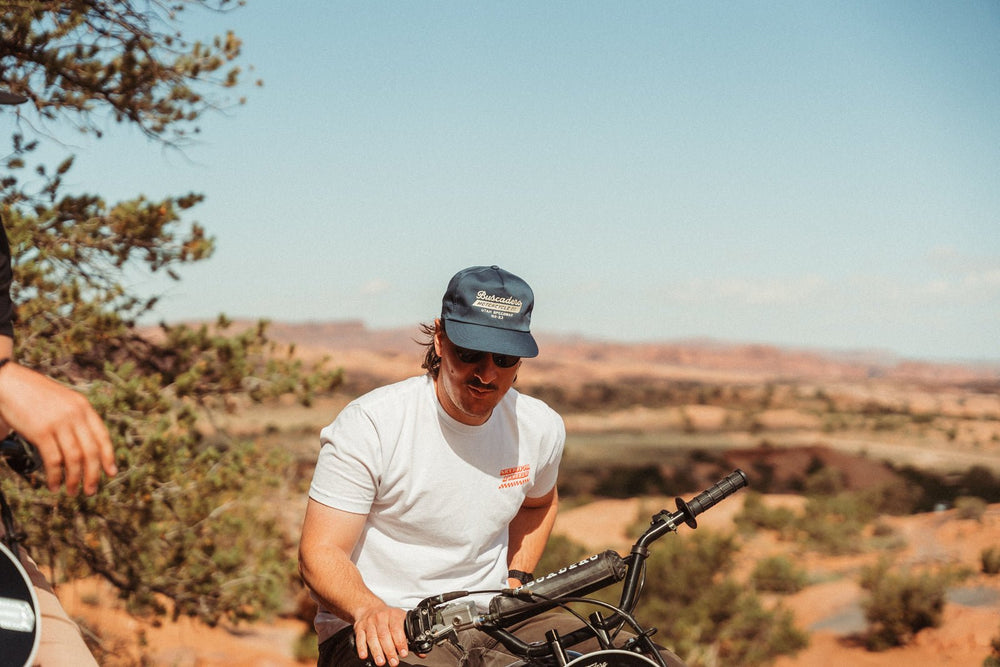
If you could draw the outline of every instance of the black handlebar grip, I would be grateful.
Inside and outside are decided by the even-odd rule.
[[[27,477],[43,468],[42,459],[35,445],[31,443],[15,432],[12,432],[0,442],[0,458],[15,472],[23,477]]]
[[[690,501],[686,502],[679,498],[675,499],[677,507],[683,514],[685,523],[692,528],[696,528],[695,516],[709,509],[722,500],[748,485],[747,475],[741,469],[737,469],[708,489],[702,492]]]
[[[582,596],[621,580],[625,575],[627,567],[624,560],[616,551],[608,550],[565,568],[532,581],[515,590],[525,596],[521,598],[505,595],[493,597],[489,605],[489,611],[500,619],[500,626],[505,627],[533,616],[555,606],[556,602],[549,602],[545,599]],[[540,596],[537,600],[531,601],[530,595]]]

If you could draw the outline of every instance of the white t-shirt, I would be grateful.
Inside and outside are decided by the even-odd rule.
[[[367,586],[388,605],[409,609],[428,596],[451,591],[497,589],[507,585],[508,525],[527,497],[542,497],[555,486],[566,433],[561,417],[542,402],[510,389],[483,426],[466,426],[447,415],[437,399],[432,379],[425,374],[374,390],[350,403],[321,434],[321,449],[309,493],[311,499],[340,510],[367,515],[367,521],[352,556]],[[316,624],[320,643],[347,624],[320,606]]]

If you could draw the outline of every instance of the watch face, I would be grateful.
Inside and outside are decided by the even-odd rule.
[[[19,666],[30,665],[37,651],[40,637],[40,620],[37,597],[26,573],[20,563],[4,545],[0,543],[0,653],[3,657],[4,664]]]

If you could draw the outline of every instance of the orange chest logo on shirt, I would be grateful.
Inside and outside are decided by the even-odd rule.
[[[526,464],[515,467],[501,469],[500,474],[501,479],[499,489],[515,487],[529,483],[530,464]]]

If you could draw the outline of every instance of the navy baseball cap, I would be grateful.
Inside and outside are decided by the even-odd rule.
[[[443,297],[441,318],[448,338],[457,346],[474,350],[524,357],[535,357],[538,353],[538,347],[530,332],[530,318],[534,303],[533,292],[522,278],[495,266],[476,266],[464,269],[453,276]]]

